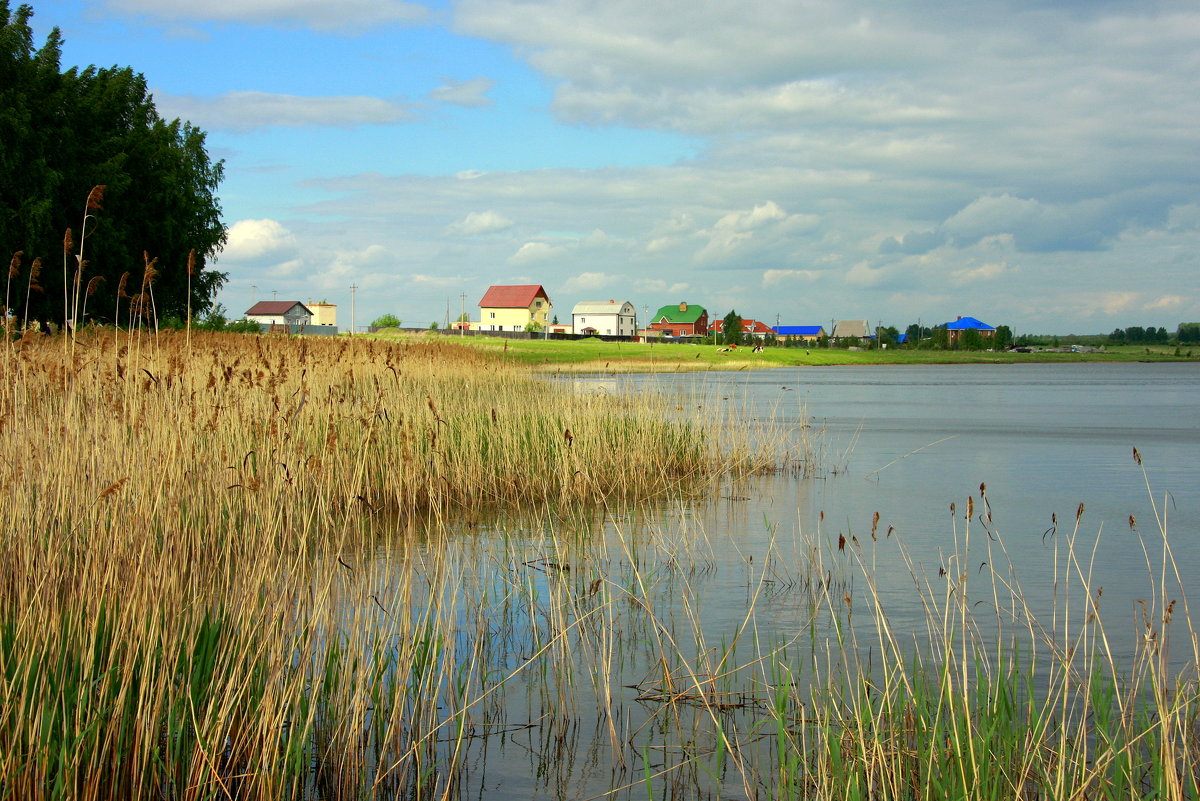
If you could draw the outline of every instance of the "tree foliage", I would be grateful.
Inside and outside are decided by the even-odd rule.
[[[743,319],[732,309],[723,319],[722,325],[723,341],[724,345],[741,345],[743,342]]]
[[[89,318],[113,319],[122,275],[128,271],[127,292],[136,294],[149,260],[155,260],[154,307],[158,317],[195,315],[208,309],[227,275],[204,268],[227,240],[216,190],[223,176],[223,162],[211,162],[205,149],[205,133],[187,122],[159,118],[144,76],[126,67],[60,69],[62,34],[55,28],[36,50],[30,25],[33,9],[25,4],[11,12],[8,0],[0,0],[0,197],[0,253],[24,252],[26,266],[39,256],[44,266],[32,291],[28,271],[13,278],[12,306],[16,313],[35,319],[63,321],[63,283],[72,288],[85,214],[87,218],[82,284],[95,290],[88,300]],[[92,209],[84,206],[96,186],[104,186],[102,202]],[[67,254],[63,234],[73,228],[73,251]],[[194,250],[189,283],[189,255]]]
[[[373,328],[390,328],[394,327],[399,328],[402,324],[402,320],[392,313],[386,313],[372,321],[370,325]]]

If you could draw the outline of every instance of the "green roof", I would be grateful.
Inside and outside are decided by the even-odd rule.
[[[651,319],[651,322],[657,322],[665,318],[670,323],[695,323],[707,312],[702,306],[683,303],[667,305],[660,308]],[[679,305],[685,305],[685,309],[681,310]]]

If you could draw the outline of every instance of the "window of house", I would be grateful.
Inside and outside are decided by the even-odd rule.
[[[495,318],[495,312],[490,312],[489,315],[490,318],[493,319]]]

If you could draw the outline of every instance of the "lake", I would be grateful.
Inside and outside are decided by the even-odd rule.
[[[1100,656],[1131,665],[1147,632],[1200,576],[1200,366],[1193,364],[1038,365],[791,368],[757,372],[555,377],[582,393],[654,392],[664,399],[664,415],[694,409],[715,419],[724,408],[755,424],[767,440],[806,439],[817,454],[810,476],[788,471],[714,487],[699,501],[608,511],[591,521],[566,521],[543,511],[529,520],[470,528],[427,543],[461,572],[460,629],[496,631],[483,658],[504,681],[473,725],[455,790],[461,796],[497,798],[769,797],[778,770],[763,723],[782,686],[803,703],[802,664],[871,677],[878,673],[880,618],[902,652],[928,655],[938,647],[930,631],[962,612],[962,632],[988,646],[1026,628],[1035,648],[1081,647],[1078,662]],[[375,576],[393,575],[413,555],[381,553]],[[1093,608],[1106,621],[1102,637],[1074,638]],[[1196,651],[1186,643],[1163,657],[1174,667],[1194,664]],[[719,745],[724,737],[737,744],[735,770]]]

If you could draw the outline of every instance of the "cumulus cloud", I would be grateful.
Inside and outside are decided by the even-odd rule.
[[[143,15],[162,20],[197,22],[236,22],[260,25],[301,26],[327,31],[364,28],[392,24],[409,24],[424,21],[430,16],[426,6],[403,0],[339,0],[335,3],[318,0],[208,0],[200,4],[189,0],[100,0],[109,10],[121,13]]]
[[[295,235],[279,222],[271,219],[247,219],[235,222],[228,230],[227,241],[219,257],[222,263],[255,264],[276,263],[296,253],[297,245]]]
[[[1170,294],[1161,296],[1144,304],[1143,309],[1148,310],[1170,310],[1182,307],[1187,301],[1186,297],[1175,294]]]
[[[462,220],[447,227],[446,232],[453,236],[473,236],[505,230],[513,225],[513,221],[493,211],[471,212]]]
[[[1003,262],[994,262],[975,267],[958,269],[951,272],[951,279],[957,286],[964,286],[973,284],[983,281],[995,280],[1004,274],[1007,270],[1007,264]]]
[[[507,259],[507,263],[511,266],[520,266],[543,263],[558,259],[565,255],[567,251],[566,247],[551,245],[547,243],[534,241],[523,244],[518,251]]]
[[[493,101],[486,95],[496,83],[492,80],[483,76],[463,81],[457,81],[448,79],[430,92],[430,98],[438,102],[465,107],[480,107],[492,105]]]
[[[628,285],[628,277],[621,275],[598,272],[584,272],[570,278],[563,285],[563,291],[573,293],[586,292],[624,284]]]
[[[165,117],[188,119],[204,128],[221,129],[244,132],[275,127],[318,127],[353,128],[365,125],[386,125],[410,121],[414,117],[403,104],[380,98],[360,96],[310,97],[254,91],[238,91],[212,97],[155,93],[155,101]]]
[[[769,269],[764,272],[762,282],[763,287],[783,285],[794,282],[811,283],[819,280],[825,274],[820,271],[793,269]]]

